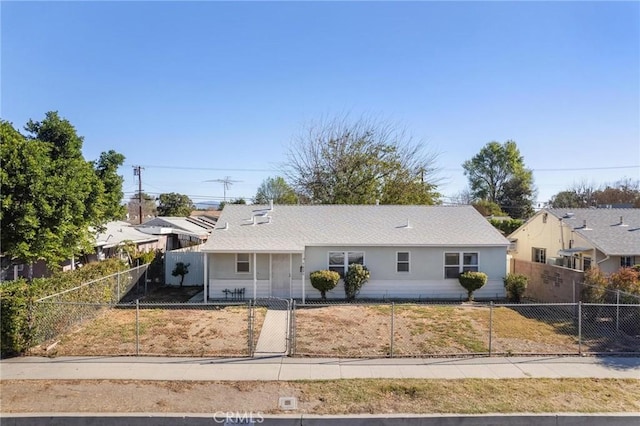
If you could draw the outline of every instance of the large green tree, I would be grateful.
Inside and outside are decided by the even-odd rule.
[[[377,200],[384,204],[434,204],[439,202],[435,163],[436,155],[427,151],[423,144],[413,142],[402,129],[382,121],[363,118],[352,122],[348,117],[337,117],[331,120],[310,125],[290,146],[283,169],[288,180],[303,201],[312,203],[335,204],[374,204]]]
[[[579,182],[566,189],[555,194],[549,201],[549,206],[553,208],[583,208],[596,207],[600,205],[608,205],[625,204],[636,208],[640,208],[640,180],[635,180],[626,178],[612,183],[604,184],[599,187],[594,183]]]
[[[507,141],[503,144],[493,141],[487,144],[472,158],[463,163],[464,173],[468,178],[472,195],[477,200],[485,200],[499,205],[501,209],[514,218],[526,218],[533,214],[533,199],[535,195],[532,170],[525,168],[523,157],[514,141]]]
[[[184,217],[189,216],[195,207],[191,199],[186,195],[175,193],[164,193],[159,195],[158,216],[177,216]]]
[[[293,189],[285,182],[284,178],[278,176],[274,178],[270,177],[264,180],[260,186],[258,187],[256,195],[252,201],[256,204],[268,204],[271,199],[276,204],[295,204],[299,201]]]
[[[100,158],[93,164],[97,175],[103,184],[105,192],[105,210],[104,214],[107,219],[112,220],[121,220],[125,217],[127,210],[126,206],[122,204],[123,196],[122,186],[124,181],[123,177],[117,173],[120,166],[124,163],[125,156],[113,150],[101,153]]]
[[[83,140],[69,121],[59,116],[57,112],[48,112],[42,121],[29,121],[25,127],[27,134],[22,136],[9,122],[0,121],[2,132],[1,156],[2,166],[1,177],[2,189],[1,198],[2,212],[0,218],[2,222],[2,251],[12,257],[28,263],[44,259],[50,266],[92,248],[93,236],[90,227],[98,227],[108,220],[106,207],[108,203],[103,183],[96,173],[92,163],[84,159],[81,151]]]

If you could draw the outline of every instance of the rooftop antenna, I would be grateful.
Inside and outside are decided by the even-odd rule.
[[[222,179],[219,179],[207,180],[204,182],[213,182],[222,183],[223,185],[223,200],[226,204],[226,192],[233,183],[238,183],[242,181],[238,180],[232,180],[230,176],[226,176]]]

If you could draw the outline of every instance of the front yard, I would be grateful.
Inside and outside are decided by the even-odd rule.
[[[248,306],[230,306],[224,307],[209,305],[190,306],[185,304],[140,309],[138,315],[139,355],[178,356],[248,356]],[[31,350],[32,355],[66,356],[115,355],[136,355],[136,307],[127,308],[103,308],[94,319],[86,321],[75,327],[72,331],[59,336],[53,348],[50,341]],[[266,311],[264,308],[255,308],[255,318],[256,340],[262,325]]]

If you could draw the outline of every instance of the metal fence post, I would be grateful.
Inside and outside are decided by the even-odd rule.
[[[492,300],[490,303],[489,320],[489,342],[488,346],[489,350],[489,357],[493,356],[492,355],[492,333],[493,313],[493,308],[494,304]]]
[[[120,271],[118,271],[117,278],[117,297],[116,302],[117,304],[120,300],[120,281],[121,283],[120,275],[121,275]]]
[[[575,280],[572,280],[572,303],[576,303],[576,298],[575,283],[576,285]]]
[[[582,303],[580,300],[578,303],[578,351],[579,355],[582,355],[581,340],[582,342]]]
[[[618,288],[616,291],[616,332],[620,331],[619,330],[619,323],[620,303],[620,291]]]
[[[253,355],[253,323],[252,319],[253,311],[253,305],[251,300],[250,299],[247,303],[248,309],[248,349],[249,356],[252,357]]]
[[[295,323],[296,319],[295,315],[296,301],[292,299],[290,304],[291,310],[289,321],[290,321],[289,326],[289,356],[293,356],[295,353]]]
[[[391,302],[391,325],[390,330],[391,328],[390,335],[390,357],[393,358],[394,356],[394,327],[395,307],[395,302]]]
[[[135,317],[136,337],[136,356],[139,356],[139,299],[136,299],[136,310]]]

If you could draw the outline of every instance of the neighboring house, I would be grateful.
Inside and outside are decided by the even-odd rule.
[[[153,235],[162,235],[167,237],[165,250],[168,251],[187,247],[204,243],[208,238],[215,225],[215,220],[205,217],[155,217],[135,227],[141,232]]]
[[[621,266],[632,266],[640,262],[640,209],[563,209],[542,209],[509,236],[512,246],[510,253],[513,258],[540,263],[546,263],[584,271],[595,266],[599,267],[603,272],[610,273],[617,271]]]
[[[123,255],[121,247],[128,242],[135,244],[138,251],[144,252],[149,250],[164,249],[167,237],[146,234],[139,231],[127,222],[121,221],[115,221],[104,224],[104,231],[95,235],[94,252],[75,258],[69,259],[59,264],[62,271],[74,270],[84,262],[96,261]],[[22,263],[16,259],[11,260],[2,255],[2,267],[0,275],[0,281],[29,277],[29,265]],[[50,277],[54,272],[41,260],[33,263],[32,268],[32,278]]]
[[[105,226],[105,230],[97,235],[95,244],[96,250],[95,256],[89,256],[89,260],[102,260],[123,255],[122,246],[128,243],[134,244],[139,252],[145,252],[158,249],[164,249],[166,237],[162,236],[149,235],[138,230],[127,222],[123,221],[108,222]]]
[[[204,271],[205,290],[211,299],[226,298],[225,290],[234,291],[244,289],[246,297],[319,298],[320,293],[310,285],[309,274],[315,270],[330,269],[344,274],[350,263],[362,263],[371,271],[371,278],[358,295],[362,298],[466,299],[466,292],[458,282],[458,274],[465,270],[486,272],[489,282],[475,294],[479,298],[499,298],[505,295],[502,281],[507,271],[506,253],[509,242],[484,218],[473,207],[342,205],[291,205],[263,206],[226,204],[210,239],[202,249],[206,259]],[[326,295],[330,298],[345,298],[342,280],[338,287]]]

